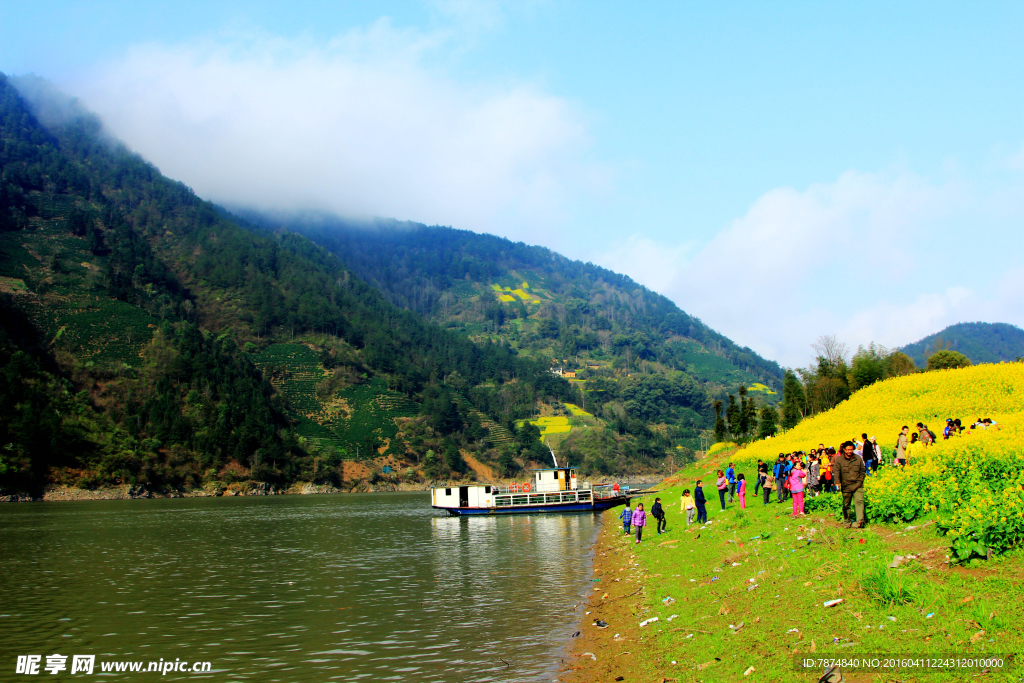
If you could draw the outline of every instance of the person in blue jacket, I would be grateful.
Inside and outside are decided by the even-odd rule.
[[[730,463],[726,471],[726,476],[729,486],[729,502],[731,503],[734,501],[737,483],[736,473],[735,472],[733,463]]]
[[[779,503],[783,502],[784,497],[783,484],[786,472],[784,454],[780,453],[776,462],[773,468],[773,474],[775,478],[777,490],[777,500]]]
[[[630,509],[628,501],[627,501],[623,510],[621,514],[620,513],[620,518],[623,522],[625,535],[629,535],[631,526],[632,514],[632,510]]]
[[[697,524],[706,524],[707,522],[706,499],[702,489],[702,480],[697,480],[694,490],[694,499],[697,512]]]

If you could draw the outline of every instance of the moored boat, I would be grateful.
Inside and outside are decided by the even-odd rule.
[[[600,511],[626,503],[629,499],[629,493],[621,490],[618,485],[601,485],[593,486],[587,482],[579,482],[576,467],[554,467],[533,471],[533,481],[508,485],[473,485],[432,487],[431,492],[431,503],[433,508],[446,510],[450,515],[479,515]]]

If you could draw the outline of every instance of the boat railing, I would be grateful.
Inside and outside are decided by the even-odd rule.
[[[611,485],[595,485],[592,489],[594,499],[604,499],[615,498],[621,496],[622,492],[616,489]]]
[[[591,490],[588,483],[579,484],[576,489],[568,488],[563,490],[549,491],[538,491],[534,483],[530,482],[527,489],[523,483],[506,485],[492,485],[491,488],[492,493],[497,494],[550,493],[554,493]]]

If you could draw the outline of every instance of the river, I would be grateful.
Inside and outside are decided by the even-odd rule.
[[[211,673],[117,674],[119,680],[374,681],[532,681],[553,679],[562,649],[581,613],[573,608],[591,586],[588,567],[598,519],[590,514],[452,518],[431,509],[425,493],[172,499],[15,504],[0,506],[0,680],[32,679],[14,675],[17,655],[30,655],[68,655],[66,676],[70,676],[72,655],[95,655],[95,673],[105,661],[211,661]]]

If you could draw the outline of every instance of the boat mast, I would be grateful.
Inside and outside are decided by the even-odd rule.
[[[556,459],[555,454],[548,441],[546,439],[546,442],[545,442],[548,447],[552,457],[554,463],[554,467],[557,468],[559,467]]]

